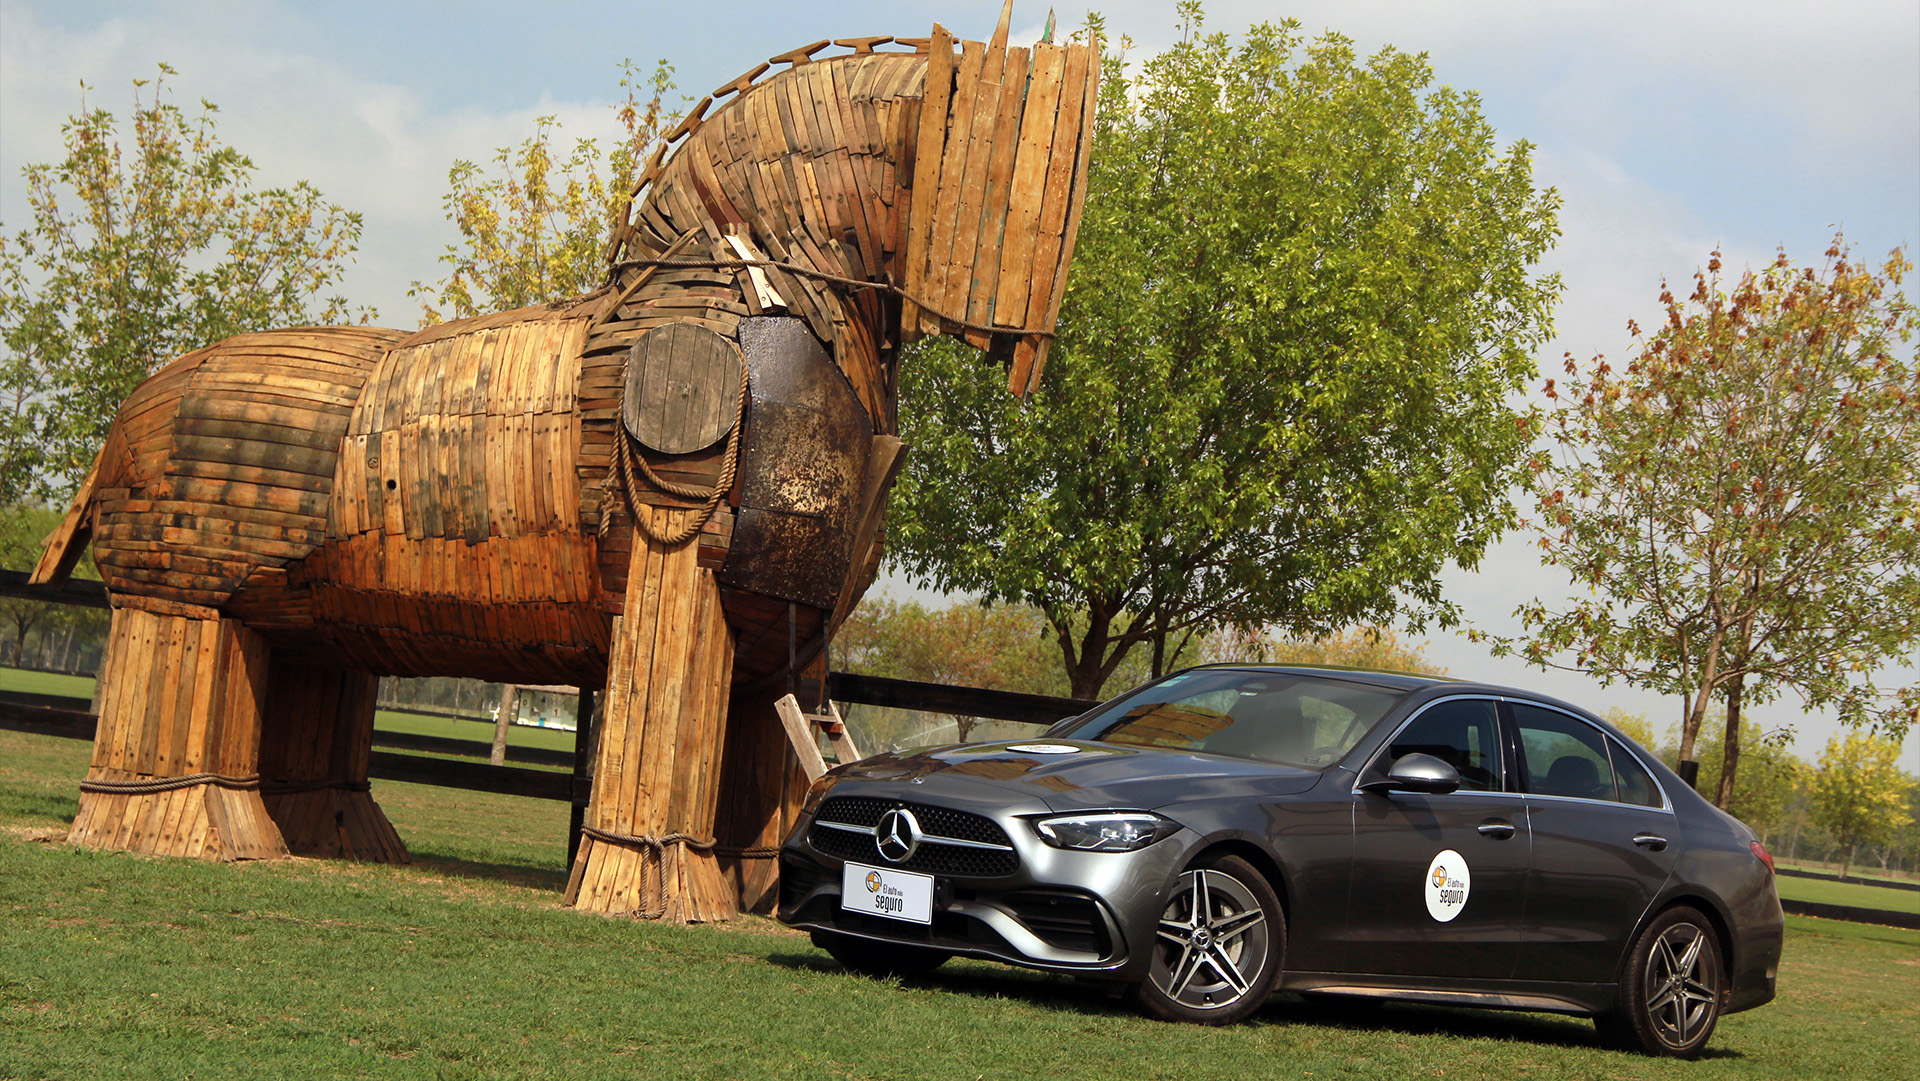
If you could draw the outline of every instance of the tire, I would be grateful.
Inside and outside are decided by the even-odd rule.
[[[1725,968],[1714,926],[1697,910],[1684,906],[1670,909],[1657,916],[1637,937],[1623,961],[1620,984],[1613,1010],[1594,1019],[1602,1037],[1619,1048],[1655,1056],[1691,1059],[1701,1054],[1717,1022],[1726,985]]]
[[[1156,928],[1156,941],[1147,978],[1136,986],[1137,1003],[1148,1013],[1163,1020],[1215,1025],[1239,1022],[1263,1005],[1280,979],[1286,940],[1284,915],[1275,891],[1262,874],[1240,857],[1225,855],[1201,860],[1177,877]]]
[[[825,932],[813,932],[813,944],[824,950],[849,971],[866,976],[906,978],[921,976],[937,968],[952,957],[950,953],[922,947],[891,943]]]

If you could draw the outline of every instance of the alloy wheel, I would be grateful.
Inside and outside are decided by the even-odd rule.
[[[1169,1000],[1196,1011],[1226,1010],[1253,993],[1268,965],[1272,937],[1267,913],[1247,885],[1231,874],[1212,868],[1197,868],[1184,874],[1161,916],[1156,931],[1157,947],[1150,977],[1156,989]]]
[[[1689,1047],[1715,1018],[1718,999],[1718,976],[1706,930],[1686,921],[1669,926],[1652,944],[1645,969],[1644,1000],[1647,1020],[1655,1035],[1666,1045],[1675,1049]]]

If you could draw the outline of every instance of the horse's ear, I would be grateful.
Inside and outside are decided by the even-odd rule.
[[[1012,9],[1008,2],[990,43],[964,42],[956,58],[952,34],[937,24],[928,43],[926,84],[915,148],[915,164],[900,341],[941,333],[957,336],[1009,364],[1009,388],[1020,395],[1036,386],[1057,317],[1085,193],[1099,66],[1097,46],[1040,42],[1029,48],[1006,45]]]

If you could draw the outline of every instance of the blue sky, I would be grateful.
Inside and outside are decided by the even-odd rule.
[[[1920,6],[1913,3],[1463,2],[1215,2],[1208,5],[1207,28],[1237,33],[1251,22],[1296,17],[1309,35],[1338,30],[1366,54],[1388,44],[1429,55],[1439,82],[1475,91],[1503,138],[1536,145],[1538,180],[1561,191],[1563,240],[1546,263],[1568,286],[1543,363],[1556,365],[1561,352],[1623,354],[1628,318],[1649,319],[1662,277],[1686,279],[1717,245],[1735,267],[1763,262],[1782,246],[1798,260],[1815,260],[1838,227],[1865,257],[1920,240]],[[769,56],[824,37],[925,35],[936,20],[965,37],[985,38],[998,14],[998,2],[584,2],[561,5],[486,3],[113,2],[0,0],[0,221],[15,229],[27,218],[20,166],[57,156],[60,119],[76,109],[83,80],[95,104],[124,111],[130,81],[170,62],[177,99],[218,102],[224,138],[256,159],[264,185],[309,179],[332,199],[366,215],[365,239],[344,291],[397,327],[417,321],[406,284],[438,276],[436,258],[457,236],[440,209],[447,168],[457,158],[481,159],[528,134],[535,116],[558,115],[569,133],[610,136],[619,61],[669,59],[682,90],[695,98]],[[1454,572],[1448,588],[1475,619],[1498,629],[1523,599],[1566,595],[1566,580],[1512,540],[1491,552],[1482,573]],[[1674,703],[1491,659],[1466,642],[1436,636],[1428,652],[1455,673],[1541,686],[1600,709],[1616,703],[1668,723]],[[1171,0],[1098,4],[1113,31],[1131,36],[1136,58],[1158,50],[1179,33]],[[1801,753],[1816,754],[1832,722],[1800,717],[1790,701],[1760,709],[1767,723],[1799,722]],[[1037,38],[1047,8],[1022,2],[1012,20],[1016,40]],[[1078,26],[1088,5],[1059,4],[1059,23]],[[1920,771],[1920,738],[1905,757]]]

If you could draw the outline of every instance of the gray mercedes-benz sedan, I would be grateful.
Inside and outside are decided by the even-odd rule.
[[[816,783],[780,856],[780,917],[855,971],[913,975],[960,954],[1127,984],[1148,1012],[1172,1020],[1227,1024],[1249,1015],[1276,990],[1591,1015],[1611,1041],[1653,1054],[1695,1056],[1721,1016],[1772,1000],[1784,929],[1770,858],[1749,829],[1705,801],[1650,754],[1588,712],[1528,691],[1406,675],[1318,668],[1236,665],[1188,669],[1144,686],[1026,741],[968,744],[876,757],[835,769]]]

